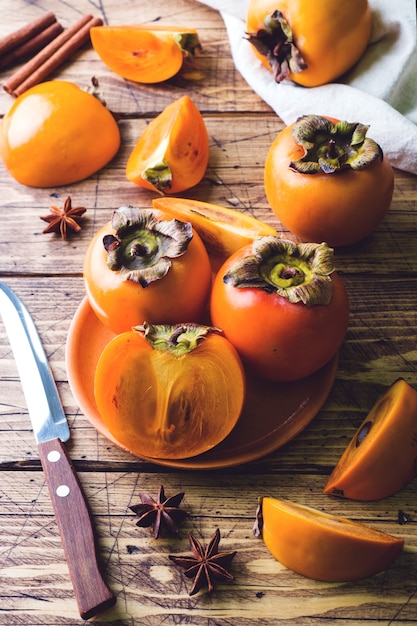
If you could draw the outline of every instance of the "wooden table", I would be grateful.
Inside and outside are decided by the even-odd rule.
[[[122,203],[150,207],[153,194],[128,183],[124,173],[127,157],[147,122],[175,98],[188,93],[204,115],[210,138],[210,162],[202,183],[183,195],[252,213],[283,231],[267,206],[263,185],[263,164],[269,146],[284,124],[249,88],[234,68],[221,16],[192,0],[128,2],[105,0],[97,6],[84,0],[74,4],[50,1],[42,3],[0,0],[0,35],[4,35],[51,9],[66,27],[84,13],[92,12],[111,24],[147,22],[182,24],[197,27],[204,49],[195,66],[164,84],[145,86],[124,81],[108,70],[88,46],[52,76],[87,86],[92,76],[97,76],[109,109],[119,114],[122,146],[113,162],[88,180],[62,188],[36,189],[20,185],[0,166],[1,206],[0,279],[15,290],[32,313],[48,355],[71,428],[69,451],[91,506],[105,578],[118,597],[116,607],[96,618],[98,624],[132,625],[189,624],[197,625],[308,624],[417,624],[417,511],[415,482],[392,497],[365,504],[322,495],[324,483],[353,434],[375,401],[399,376],[416,385],[417,283],[417,178],[397,171],[392,209],[374,235],[358,245],[335,253],[336,264],[348,290],[351,307],[350,325],[340,355],[336,379],[326,403],[310,425],[278,451],[237,468],[199,471],[171,469],[132,457],[99,434],[78,407],[69,387],[65,362],[65,347],[69,325],[84,295],[82,272],[84,254],[92,236]],[[19,380],[4,328],[0,325],[0,525],[0,624],[49,626],[81,624]],[[315,582],[285,569],[251,533],[258,497],[263,495],[283,497],[359,521],[405,538],[405,551],[385,573],[356,583],[334,584]],[[168,559],[168,555],[189,553],[188,531],[206,543],[218,526],[221,532],[221,550],[238,550],[233,563],[234,583],[222,586],[213,594],[188,595],[190,583]],[[192,516],[182,525],[180,539],[153,539],[149,529],[139,529],[129,506],[138,503],[140,490],[155,496],[162,483],[168,495],[185,491],[183,506]],[[67,196],[88,208],[82,232],[64,241],[57,236],[42,234],[45,223],[40,220],[52,204],[62,205]],[[12,104],[12,97],[1,91],[0,111],[3,115]],[[399,510],[411,517],[407,524],[399,525]]]

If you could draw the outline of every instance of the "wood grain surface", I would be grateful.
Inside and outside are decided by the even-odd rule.
[[[0,38],[50,10],[65,27],[88,12],[111,24],[156,22],[197,27],[204,53],[176,77],[162,84],[144,86],[123,80],[108,70],[88,45],[50,77],[74,81],[83,88],[96,75],[108,107],[117,114],[123,143],[117,157],[99,173],[80,183],[53,189],[33,189],[16,183],[0,163],[0,279],[14,289],[33,315],[51,364],[72,432],[67,448],[88,499],[97,532],[104,577],[117,596],[116,606],[93,620],[95,624],[140,625],[245,626],[278,624],[296,626],[417,624],[417,506],[415,481],[396,495],[377,502],[363,503],[323,496],[323,486],[343,450],[374,402],[398,376],[417,386],[417,178],[397,171],[392,207],[378,231],[358,245],[336,251],[335,262],[348,290],[351,312],[349,328],[340,352],[336,379],[327,402],[310,425],[293,440],[269,456],[236,468],[208,471],[194,471],[165,468],[129,455],[99,434],[77,405],[68,384],[65,360],[66,339],[71,320],[84,295],[82,272],[84,255],[93,234],[121,204],[150,207],[153,194],[127,182],[124,171],[127,157],[147,123],[175,98],[188,93],[204,115],[210,139],[210,162],[203,182],[182,196],[213,202],[255,215],[286,233],[268,207],[263,186],[263,164],[270,144],[284,124],[250,89],[234,68],[224,26],[219,14],[193,0],[76,2],[0,0]],[[81,624],[58,531],[16,369],[4,328],[0,323],[0,626],[57,626]],[[262,494],[283,497],[361,522],[405,539],[404,553],[385,573],[356,583],[331,584],[312,581],[285,569],[251,533],[258,499]],[[189,553],[188,531],[205,543],[219,526],[222,550],[238,550],[233,565],[234,583],[220,586],[214,594],[188,595],[190,583],[167,555]],[[192,515],[181,527],[180,539],[153,539],[150,529],[139,529],[129,506],[138,503],[141,490],[156,496],[162,483],[168,496],[184,490],[183,507]],[[52,204],[62,205],[69,194],[75,204],[88,207],[81,232],[65,241],[54,235],[41,234],[45,224],[40,218]],[[0,90],[0,114],[4,116],[14,99]],[[399,511],[405,512],[411,521],[399,524]],[[9,70],[0,74],[1,82],[11,74]]]

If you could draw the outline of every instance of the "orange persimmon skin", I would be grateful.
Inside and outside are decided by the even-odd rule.
[[[156,324],[170,324],[199,321],[203,316],[207,306],[211,287],[212,277],[210,261],[202,240],[195,231],[185,253],[178,257],[172,259],[172,265],[164,277],[145,287],[130,280],[123,280],[119,271],[113,271],[107,265],[107,254],[103,244],[103,236],[114,233],[110,223],[106,223],[93,237],[87,250],[84,263],[84,280],[87,296],[92,308],[102,323],[116,333],[124,332],[145,321]],[[173,216],[159,212],[159,219],[171,220]]]
[[[417,473],[417,391],[402,379],[398,379],[374,405],[348,445],[329,478],[324,490],[325,494],[338,496],[363,501],[378,500],[392,495],[399,491],[413,480]]]
[[[135,455],[154,458],[187,458],[208,451],[226,437],[238,421],[244,403],[246,386],[245,375],[239,356],[231,344],[221,335],[209,333],[193,350],[178,357],[154,347],[138,332],[130,331],[116,336],[105,348],[97,364],[94,391],[97,406],[104,423],[115,438]]]
[[[262,533],[265,544],[273,556],[289,569],[312,579],[333,582],[342,582],[358,580],[377,574],[387,568],[401,554],[404,544],[404,540],[382,532],[345,518],[336,517],[308,507],[270,497],[262,498],[263,527]]]
[[[197,34],[194,29],[165,26],[128,25],[116,26],[105,26],[93,27],[90,32],[93,47],[104,63],[114,72],[129,80],[142,83],[149,84],[165,81],[177,74],[183,64],[184,54],[175,39],[176,34],[187,33]]]
[[[190,188],[200,182],[203,177],[207,167],[209,156],[209,139],[205,124],[200,112],[189,96],[183,96],[167,106],[162,113],[152,120],[138,140],[129,157],[126,168],[126,175],[129,180],[142,187],[163,193],[174,194]],[[146,169],[151,168],[163,161],[168,165],[172,175],[172,180],[164,188],[159,188],[145,176]]]
[[[250,0],[247,15],[246,29],[248,33],[255,33],[261,29],[265,28],[264,19],[276,10],[280,11],[291,27],[295,44],[300,51],[308,67],[300,72],[290,74],[289,78],[295,82],[306,87],[319,86],[333,81],[349,70],[362,56],[368,44],[372,26],[372,12],[367,0],[349,0],[349,2],[336,3],[331,0],[322,0],[318,3],[310,0]],[[265,56],[253,49],[265,67],[271,69]]]
[[[37,85],[19,96],[4,117],[0,128],[0,156],[9,172],[19,183],[33,187],[42,188],[66,185],[85,179],[104,167],[116,154],[120,146],[120,135],[118,125],[110,111],[94,96],[68,81],[51,80]]]
[[[271,145],[266,158],[264,172],[264,184],[269,205],[280,221],[295,235],[305,242],[320,242],[325,241],[331,246],[336,247],[354,244],[371,234],[383,220],[391,204],[394,187],[394,172],[387,155],[361,170],[346,169],[334,174],[326,174],[322,172],[311,174],[303,174],[290,169],[290,163],[304,157],[304,148],[296,143],[291,133],[295,122],[279,133]],[[328,118],[334,123],[338,121],[333,118]]]
[[[307,306],[302,303],[292,303],[277,293],[269,293],[258,287],[239,288],[224,282],[223,278],[238,259],[251,255],[252,246],[250,245],[239,250],[230,257],[219,270],[213,283],[210,305],[212,323],[223,330],[224,334],[236,348],[248,370],[256,376],[266,379],[284,381],[301,379],[317,371],[329,361],[337,352],[344,338],[348,326],[349,312],[348,296],[342,281],[336,272],[332,273],[333,294],[330,303],[326,305]]]

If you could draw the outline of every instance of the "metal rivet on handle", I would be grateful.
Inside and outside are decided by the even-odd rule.
[[[67,497],[70,492],[70,488],[66,485],[59,485],[56,490],[56,494],[60,497]]]

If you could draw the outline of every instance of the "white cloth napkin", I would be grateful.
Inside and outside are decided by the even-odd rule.
[[[302,115],[311,114],[326,115],[352,122],[360,122],[370,126],[368,135],[380,144],[394,167],[417,175],[417,36],[415,0],[369,0],[373,11],[373,28],[370,43],[363,57],[343,81],[312,88],[301,87],[289,82],[277,84],[272,75],[260,62],[253,52],[252,45],[246,40],[245,23],[248,0],[198,0],[220,12],[226,27],[235,66],[252,89],[267,103],[286,124],[290,124]]]

